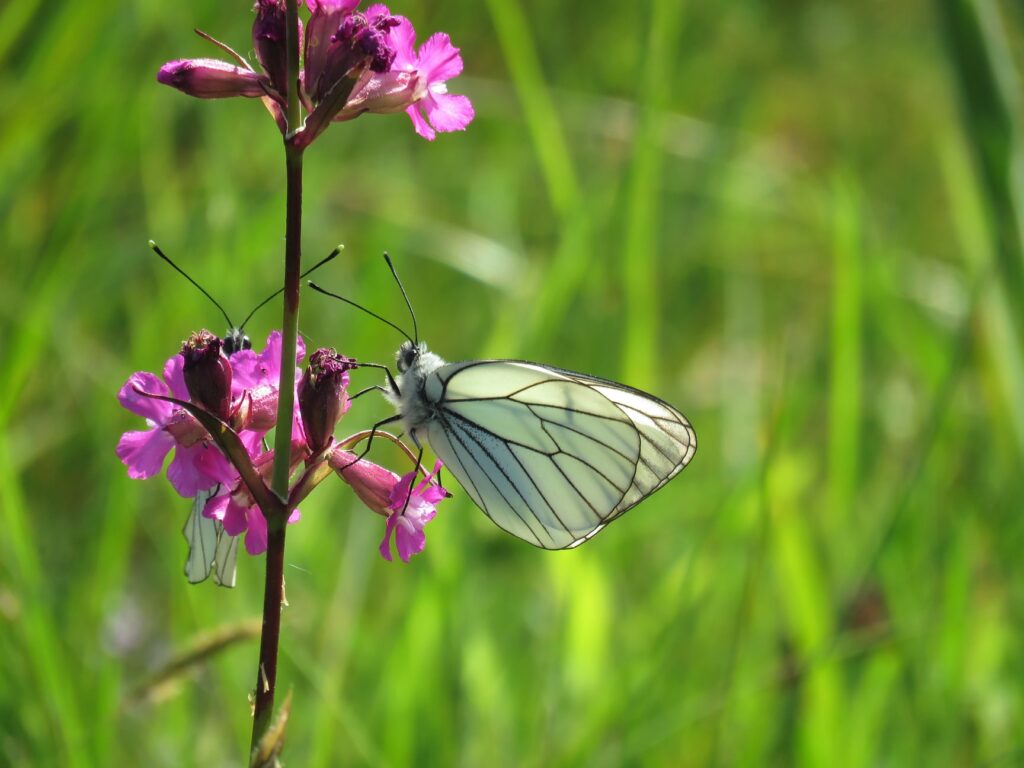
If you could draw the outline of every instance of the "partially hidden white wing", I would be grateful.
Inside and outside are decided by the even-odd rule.
[[[662,486],[684,468],[696,452],[696,435],[686,418],[673,407],[648,394],[611,381],[522,361],[489,360],[447,364],[427,376],[423,393],[437,414],[426,424],[428,444],[478,505],[500,528],[545,550],[576,547]]]
[[[203,582],[213,573],[215,583],[221,586],[234,587],[235,583],[238,537],[228,535],[219,521],[205,517],[202,513],[207,501],[217,495],[222,486],[218,485],[210,489],[201,491],[194,497],[191,511],[182,532],[188,543],[189,549],[185,564],[184,571],[189,582],[194,584]]]
[[[188,544],[189,549],[184,568],[185,575],[190,583],[199,583],[207,579],[214,564],[217,542],[217,521],[203,516],[202,512],[208,500],[216,495],[220,488],[219,484],[210,489],[201,491],[193,498],[191,511],[182,532]]]
[[[213,573],[214,581],[217,585],[232,588],[236,585],[236,566],[237,554],[240,536],[231,536],[225,532],[221,523],[217,521],[217,544],[215,554],[215,565]]]

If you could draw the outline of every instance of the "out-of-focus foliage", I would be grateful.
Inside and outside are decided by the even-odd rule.
[[[467,74],[451,85],[473,97],[478,116],[468,132],[424,143],[402,116],[370,116],[331,129],[306,155],[305,254],[312,261],[343,241],[347,250],[317,280],[404,323],[403,306],[378,255],[388,249],[409,285],[424,335],[444,357],[519,356],[621,379],[675,402],[696,424],[701,448],[684,475],[579,551],[546,554],[501,534],[461,495],[428,528],[428,548],[408,566],[383,562],[376,551],[384,527],[339,483],[324,484],[289,533],[281,690],[294,689],[286,753],[290,765],[691,766],[1013,765],[1023,759],[1024,391],[1020,144],[1024,16],[1015,4],[990,0],[680,3],[411,0],[392,7],[424,30],[445,29],[462,49]],[[168,58],[212,54],[193,25],[248,51],[247,4],[20,0],[0,5],[0,582],[0,765],[242,765],[257,649],[250,630],[262,593],[262,561],[243,559],[235,591],[185,584],[181,530],[190,505],[161,481],[131,482],[113,453],[120,432],[138,425],[113,396],[131,371],[157,368],[193,329],[225,330],[218,312],[147,250],[151,236],[224,303],[236,321],[281,281],[284,163],[278,133],[256,102],[198,102],[155,84],[155,71]],[[388,327],[308,292],[300,325],[312,342],[385,363],[400,340]],[[357,401],[340,428],[364,429],[388,410],[371,396]],[[275,304],[249,324],[255,340],[280,323]],[[375,372],[355,373],[354,387],[376,383]]]

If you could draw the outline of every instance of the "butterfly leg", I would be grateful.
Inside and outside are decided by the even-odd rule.
[[[359,367],[379,369],[384,371],[390,388],[395,395],[400,396],[400,390],[388,366],[382,364],[368,363],[359,363]]]
[[[407,495],[400,514],[404,515],[410,502],[413,489],[415,485],[415,476],[409,484],[409,487]],[[413,433],[413,438],[417,444],[418,450],[416,462],[416,467],[420,467],[423,454],[423,449],[416,440]]]
[[[359,397],[369,392],[376,391],[387,393],[388,390],[385,387],[377,385],[373,385],[375,386],[368,387],[354,394],[349,396],[349,400],[353,401]]]
[[[369,437],[368,437],[366,446],[362,452],[354,459],[337,470],[341,472],[357,463],[364,458],[369,452],[372,446],[372,441],[378,429],[386,425],[400,420],[401,416],[397,414],[380,421],[374,424],[371,428]]]

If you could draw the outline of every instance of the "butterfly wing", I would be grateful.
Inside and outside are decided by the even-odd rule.
[[[188,581],[193,584],[203,582],[213,573],[215,583],[221,586],[234,587],[235,583],[237,550],[239,537],[228,535],[219,521],[203,516],[203,510],[207,502],[219,493],[221,486],[217,485],[212,488],[201,491],[194,497],[191,511],[182,532],[188,543],[189,550],[184,569]]]
[[[215,557],[214,581],[217,585],[230,588],[234,587],[236,583],[236,566],[238,547],[241,536],[231,536],[224,529],[222,524],[217,522],[217,531]]]
[[[434,407],[435,416],[426,425],[428,443],[475,502],[500,528],[546,550],[576,547],[673,478],[691,460],[696,449],[696,434],[685,417],[671,406],[650,395],[607,380],[521,361],[487,360],[443,365],[426,378],[423,395]]]
[[[218,522],[201,515],[208,500],[217,494],[221,486],[217,485],[210,489],[201,491],[194,497],[191,511],[182,532],[188,544],[188,553],[184,569],[185,575],[190,583],[199,583],[207,579],[214,563],[218,537]]]

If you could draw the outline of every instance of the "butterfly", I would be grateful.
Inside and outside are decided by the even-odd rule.
[[[227,534],[221,522],[203,515],[203,510],[207,502],[219,493],[222,486],[218,484],[212,488],[200,491],[193,497],[191,510],[182,531],[189,549],[183,570],[187,579],[192,584],[204,582],[212,573],[216,584],[227,587],[235,587],[238,537]],[[154,241],[150,240],[149,245],[156,255],[168,264],[211,301],[222,314],[229,327],[223,339],[223,351],[229,356],[235,352],[252,348],[250,337],[245,332],[245,326],[258,310],[282,292],[283,288],[276,291],[257,305],[239,326],[234,325],[219,302],[205,289],[164,253]],[[304,272],[303,276],[308,275],[336,257],[343,248],[339,245],[326,257]]]
[[[423,438],[480,509],[503,530],[540,548],[559,549],[577,547],[668,482],[692,460],[696,450],[696,434],[688,420],[677,409],[647,393],[601,378],[520,360],[478,360],[448,364],[421,343],[406,341],[396,354],[399,375],[386,394],[395,407],[406,431],[419,447]]]
[[[695,430],[681,412],[657,397],[614,381],[532,362],[494,359],[447,363],[420,342],[413,313],[414,338],[374,313],[369,312],[407,336],[396,355],[397,378],[388,371],[386,386],[378,387],[398,412],[373,428],[398,420],[421,452],[425,441],[478,507],[501,529],[544,550],[577,547],[674,478],[693,459],[697,443]],[[412,313],[411,305],[387,255],[386,259]],[[368,310],[311,283],[316,290]]]

